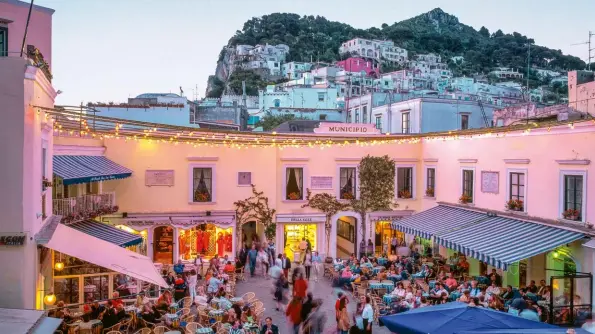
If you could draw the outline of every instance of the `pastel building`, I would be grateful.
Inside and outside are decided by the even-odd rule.
[[[348,53],[357,55],[360,57],[374,59],[378,60],[382,59],[391,63],[403,63],[407,61],[408,57],[408,53],[405,49],[395,46],[393,41],[375,40],[371,40],[360,38],[356,38],[345,42],[340,46],[339,53],[343,54]]]
[[[274,86],[268,86],[266,91],[263,90],[259,91],[259,104],[264,112],[269,112],[273,114],[283,114],[290,113],[302,117],[306,117],[313,120],[342,121],[342,115],[338,99],[338,87],[317,86],[309,87],[288,87],[282,90]]]
[[[349,59],[338,61],[335,65],[349,72],[364,72],[368,75],[375,75],[378,70],[378,66],[373,63],[372,61],[361,58],[356,58],[350,57]]]
[[[291,80],[295,79],[299,79],[303,77],[304,73],[309,72],[312,66],[312,63],[302,62],[290,62],[282,64],[282,75],[287,78]]]
[[[568,98],[569,106],[581,112],[587,113],[591,115],[595,115],[595,72],[589,71],[572,71],[568,73]]]

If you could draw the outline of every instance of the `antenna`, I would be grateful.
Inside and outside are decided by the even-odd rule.
[[[594,35],[595,37],[595,33],[594,33],[591,31],[589,31],[589,37],[587,41],[585,42],[571,44],[571,46],[582,45],[588,45],[588,58],[587,56],[588,61],[587,64],[588,68],[587,68],[590,72],[591,68],[591,59],[595,58],[595,56],[592,56],[591,53],[595,48],[592,48],[591,45],[592,45],[591,40]]]

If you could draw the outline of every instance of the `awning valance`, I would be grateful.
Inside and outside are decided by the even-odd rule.
[[[449,231],[488,218],[487,214],[450,206],[440,205],[435,207],[402,219],[394,221],[392,224],[393,229],[409,234],[421,237],[429,240],[435,234]]]
[[[584,237],[582,233],[540,224],[503,217],[490,217],[490,218],[469,226],[434,236],[435,240],[442,246],[461,252],[466,255],[485,262],[498,268],[506,270],[509,265],[516,262],[551,250]]]
[[[77,230],[105,241],[107,241],[122,247],[134,246],[140,244],[143,240],[142,236],[133,234],[109,225],[90,219],[66,225]]]
[[[166,288],[169,286],[157,271],[151,259],[143,255],[128,250],[110,242],[105,241],[60,223],[55,223],[51,226],[45,226],[35,238],[39,241],[46,247],[93,264]]]
[[[53,155],[53,173],[63,179],[63,184],[67,185],[125,178],[132,176],[132,171],[114,162],[103,156],[88,156],[66,155]]]

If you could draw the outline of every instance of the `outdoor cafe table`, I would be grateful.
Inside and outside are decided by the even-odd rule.
[[[386,291],[392,291],[394,288],[394,282],[375,282],[373,283],[369,283],[370,290],[371,289],[379,289],[384,288],[388,290]]]
[[[215,332],[209,327],[204,327],[202,328],[197,328],[195,333],[198,334],[211,334]]]
[[[87,327],[85,326],[89,326],[92,334],[102,334],[103,330],[103,323],[99,320],[90,320],[87,325],[87,324],[81,321],[76,322],[69,325],[68,333],[76,333],[80,332],[81,329],[87,329]],[[80,328],[82,324],[85,328]]]
[[[390,305],[393,301],[397,301],[398,300],[398,296],[396,296],[389,294],[385,294],[383,297],[383,301],[386,305]]]
[[[248,334],[258,334],[259,332],[259,328],[257,324],[247,322],[245,323],[244,323],[242,327],[245,333]],[[232,325],[228,323],[226,323],[222,325],[224,326],[222,327],[228,330],[232,328]]]
[[[378,267],[374,267],[373,270],[373,274],[376,275],[383,269],[386,269],[382,266],[376,266]]]
[[[222,310],[210,310],[208,314],[209,318],[213,319],[216,321],[214,322],[220,321],[223,319],[224,311]]]
[[[224,310],[229,310],[232,306],[232,302],[225,298],[220,298],[219,301],[218,306],[219,304],[219,309]]]

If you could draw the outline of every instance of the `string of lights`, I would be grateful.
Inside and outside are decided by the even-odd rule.
[[[362,147],[391,144],[412,144],[425,140],[430,141],[437,140],[441,141],[491,137],[503,137],[512,132],[527,134],[540,129],[548,131],[555,127],[566,126],[573,128],[577,125],[586,122],[595,122],[594,118],[560,122],[556,121],[532,122],[504,127],[482,128],[434,133],[416,134],[352,135],[331,135],[303,133],[247,132],[228,130],[194,128],[122,119],[97,115],[92,112],[86,112],[83,108],[65,107],[50,108],[35,106],[39,115],[43,112],[45,119],[52,119],[54,134],[58,136],[73,136],[85,138],[110,139],[129,141],[146,140],[150,142],[192,145],[194,147],[225,147],[242,149],[258,147],[291,148],[321,148],[358,146]]]

